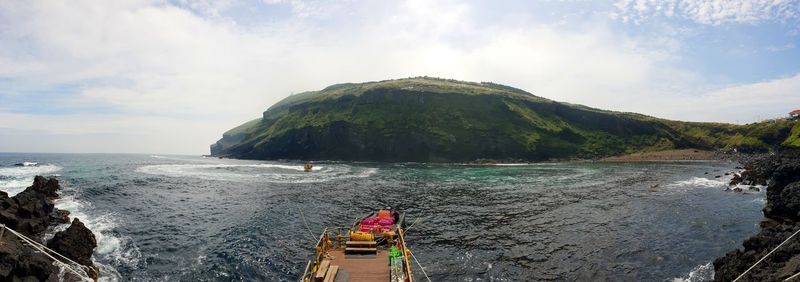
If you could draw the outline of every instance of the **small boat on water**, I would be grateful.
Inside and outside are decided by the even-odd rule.
[[[310,163],[306,163],[305,165],[304,163],[304,170],[305,172],[309,172],[312,171],[313,167],[314,166]]]
[[[397,211],[381,210],[357,220],[353,227],[329,227],[324,230],[315,247],[315,255],[307,264],[301,282],[338,282],[353,281],[410,282],[414,281],[410,265],[410,251],[406,245],[403,228],[404,216]]]

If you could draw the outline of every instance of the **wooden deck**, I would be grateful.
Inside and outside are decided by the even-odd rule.
[[[386,282],[390,280],[390,272],[388,256],[388,250],[379,247],[376,255],[345,255],[343,251],[339,249],[329,251],[328,254],[334,258],[330,261],[330,266],[339,265],[338,271],[335,282],[371,282],[375,281]]]

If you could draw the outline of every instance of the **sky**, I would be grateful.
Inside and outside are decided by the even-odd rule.
[[[321,89],[331,84],[426,76],[472,81],[489,81],[513,86],[549,99],[617,111],[634,112],[676,120],[746,123],[786,116],[789,111],[800,107],[800,1],[773,0],[731,1],[722,0],[522,1],[298,1],[294,0],[142,1],[29,0],[25,1],[0,1],[0,152],[205,154],[224,131],[258,117],[271,105],[294,93]]]

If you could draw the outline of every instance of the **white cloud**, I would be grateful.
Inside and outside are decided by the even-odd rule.
[[[734,122],[743,123],[773,118],[787,117],[789,112],[800,107],[800,74],[792,76],[763,82],[726,87],[708,92],[696,97],[688,97],[684,99],[661,99],[662,116],[686,120]]]
[[[800,2],[790,0],[786,1],[778,0],[759,0],[737,1],[713,0],[620,0],[615,5],[619,10],[618,16],[624,21],[638,22],[653,16],[680,17],[702,24],[718,25],[728,23],[754,23],[768,21],[797,21],[800,16]]]
[[[532,18],[497,18],[490,22],[480,20],[481,12],[467,3],[422,1],[354,3],[275,1],[263,5],[291,4],[294,15],[280,20],[265,19],[263,23],[243,26],[226,16],[226,9],[237,3],[186,2],[186,9],[157,1],[74,1],[45,1],[0,2],[0,79],[12,81],[18,93],[0,94],[0,103],[11,95],[32,95],[24,89],[58,89],[64,84],[80,86],[77,93],[63,93],[63,99],[75,104],[101,105],[117,113],[73,113],[40,115],[0,112],[0,150],[89,151],[96,144],[97,151],[203,153],[225,130],[258,116],[267,107],[293,92],[319,89],[333,83],[366,81],[426,75],[476,81],[493,81],[518,87],[551,99],[616,110],[632,111],[682,119],[693,117],[736,121],[732,116],[694,115],[685,109],[705,109],[702,104],[673,107],[677,98],[711,102],[715,94],[702,96],[707,86],[700,74],[674,67],[674,61],[681,44],[668,36],[657,38],[632,38],[609,29],[602,15],[587,20],[586,24],[568,27],[537,22]],[[743,101],[759,99],[745,91],[762,91],[759,87],[732,94]],[[787,92],[775,91],[775,97],[785,97]],[[648,5],[636,5],[636,9],[648,11]],[[747,114],[761,109],[743,109]]]
[[[765,48],[767,51],[774,52],[778,52],[790,50],[795,48],[796,47],[794,43],[788,43],[783,45],[777,46],[768,46]]]
[[[209,117],[190,119],[172,118],[163,116],[100,114],[39,115],[14,113],[0,113],[0,151],[43,152],[127,153],[190,154],[207,153],[207,140],[216,139],[220,132],[214,132],[208,128],[225,128],[229,124]]]

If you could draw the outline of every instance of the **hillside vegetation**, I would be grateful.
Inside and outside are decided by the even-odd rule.
[[[776,120],[746,125],[670,121],[638,114],[607,111],[549,100],[512,87],[491,83],[478,83],[420,77],[367,83],[334,85],[321,90],[292,95],[269,108],[261,117],[234,128],[223,134],[223,138],[211,146],[211,155],[252,159],[306,159],[396,161],[469,161],[479,159],[512,160],[543,160],[577,158],[595,158],[637,152],[684,148],[714,149],[725,148],[753,151],[763,151],[777,145],[800,146],[800,129],[794,121]]]

